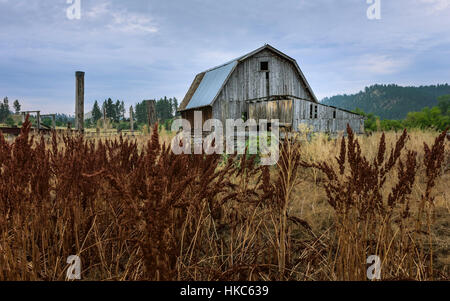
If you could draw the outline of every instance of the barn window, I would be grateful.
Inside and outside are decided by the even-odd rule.
[[[336,110],[334,110],[333,113],[333,119],[336,119]]]
[[[318,107],[316,104],[315,109],[315,113],[314,118],[317,119],[318,117]]]
[[[260,62],[260,71],[269,71],[269,63],[266,61],[262,61],[264,62]]]
[[[310,108],[310,119],[314,118],[313,117],[313,106],[311,103]]]

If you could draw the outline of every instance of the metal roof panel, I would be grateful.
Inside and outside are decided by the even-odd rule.
[[[239,61],[235,60],[227,64],[211,70],[207,71],[202,80],[195,92],[186,108],[187,109],[192,109],[196,108],[210,105],[219,92],[228,77]]]

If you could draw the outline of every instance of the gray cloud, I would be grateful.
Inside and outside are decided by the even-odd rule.
[[[233,0],[227,1],[187,0],[156,1],[82,0],[81,20],[70,20],[65,16],[68,5],[65,0],[30,1],[20,0],[0,0],[0,94],[21,99],[27,108],[73,113],[74,71],[80,70],[86,71],[86,97],[89,107],[95,99],[102,100],[108,97],[120,98],[127,102],[127,106],[143,99],[170,96],[182,98],[195,74],[269,43],[297,59],[317,95],[323,97],[338,93],[356,92],[365,86],[375,83],[428,84],[449,81],[450,77],[450,17],[449,0],[382,1],[382,20],[369,21],[366,16],[367,5],[365,0],[334,1],[330,0],[287,0],[281,1],[257,0]]]

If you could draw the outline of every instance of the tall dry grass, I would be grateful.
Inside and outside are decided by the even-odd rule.
[[[427,249],[426,238],[431,239],[431,216],[434,198],[431,194],[437,177],[441,174],[441,168],[444,158],[446,133],[442,133],[436,140],[432,148],[424,144],[425,191],[417,201],[413,202],[410,198],[418,169],[417,152],[413,150],[404,150],[408,136],[406,129],[397,140],[393,149],[386,154],[386,139],[384,134],[381,136],[375,156],[371,158],[362,154],[360,144],[348,127],[348,139],[342,138],[339,156],[335,158],[339,168],[331,166],[327,161],[316,163],[303,162],[303,166],[318,169],[326,175],[324,186],[329,204],[335,212],[335,233],[337,241],[336,252],[330,254],[337,278],[347,280],[366,279],[367,271],[364,265],[369,253],[381,257],[381,267],[384,272],[384,278],[397,279],[407,278],[425,280],[434,278],[432,248]]]
[[[355,138],[350,131],[347,139],[330,140],[320,135],[307,143],[294,138],[282,144],[280,159],[276,167],[259,167],[251,156],[230,157],[224,162],[222,156],[186,155],[175,156],[154,128],[152,137],[100,139],[55,134],[50,138],[31,136],[30,123],[26,122],[19,137],[10,142],[0,137],[0,280],[64,280],[68,266],[66,260],[69,255],[79,255],[82,261],[82,278],[88,280],[366,280],[366,256],[377,255],[382,258],[382,279],[410,279],[423,280],[448,278],[448,263],[444,247],[450,237],[440,226],[448,221],[448,201],[449,155],[444,134],[419,132]]]

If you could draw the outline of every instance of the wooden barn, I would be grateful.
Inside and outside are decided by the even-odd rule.
[[[351,112],[319,103],[299,66],[295,60],[271,46],[266,45],[232,61],[200,73],[195,78],[179,108],[182,118],[188,120],[193,125],[194,111],[202,111],[203,121],[210,119],[220,119],[225,126],[225,119],[255,119],[258,123],[258,119],[279,119],[280,125],[294,131],[298,131],[301,124],[306,124],[316,132],[336,133],[345,130],[348,123],[356,133],[364,133],[364,117]]]

